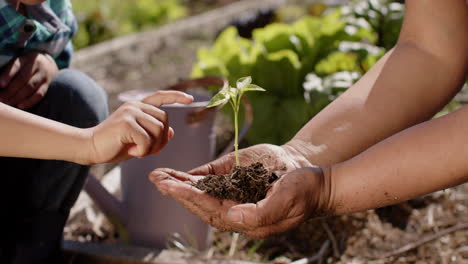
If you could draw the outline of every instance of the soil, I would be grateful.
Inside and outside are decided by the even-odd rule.
[[[275,174],[265,169],[262,163],[256,162],[247,167],[239,166],[234,167],[231,173],[223,175],[208,175],[203,179],[194,184],[195,187],[217,198],[237,201],[243,203],[255,203],[265,198],[266,195],[270,187],[279,177]]]

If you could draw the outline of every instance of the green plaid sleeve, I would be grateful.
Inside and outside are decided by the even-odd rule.
[[[0,68],[26,50],[32,50],[46,52],[55,58],[57,65],[61,68],[65,68],[69,66],[73,52],[73,48],[71,42],[71,37],[77,32],[77,24],[72,10],[72,6],[70,0],[49,0],[45,2],[53,12],[68,29],[59,33],[49,31],[46,26],[35,20],[36,29],[28,41],[26,46],[18,45],[21,37],[22,28],[27,18],[20,14],[4,0],[0,0]],[[58,43],[63,43],[66,42],[66,45],[62,45],[61,49],[57,50]]]

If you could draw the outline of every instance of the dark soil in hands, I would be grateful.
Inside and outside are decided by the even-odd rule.
[[[247,167],[238,166],[234,167],[230,174],[222,175],[208,175],[203,180],[199,180],[194,186],[203,191],[217,198],[237,201],[243,203],[255,203],[265,198],[266,194],[270,187],[279,177],[275,174],[265,169],[262,163],[257,162]]]

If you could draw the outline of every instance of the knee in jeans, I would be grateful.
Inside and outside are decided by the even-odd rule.
[[[61,116],[66,120],[59,120],[71,125],[81,127],[88,127],[95,126],[106,118],[108,114],[107,96],[103,89],[93,80],[85,74],[79,71],[70,69],[66,69],[59,72],[49,87],[49,90],[46,97],[49,97],[49,100],[53,101],[53,104],[60,108]]]

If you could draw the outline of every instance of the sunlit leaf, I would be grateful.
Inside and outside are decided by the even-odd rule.
[[[283,50],[264,56],[260,56],[257,61],[252,70],[252,76],[255,81],[255,83],[267,88],[269,93],[272,93],[280,97],[284,96],[293,97],[303,96],[303,88],[297,84],[303,81],[300,78],[301,63],[296,53],[290,50]]]
[[[243,88],[241,90],[242,92],[251,91],[266,91],[266,90],[259,86],[254,84],[249,84],[247,85]]]
[[[233,98],[237,97],[238,93],[238,89],[234,88],[235,87],[230,87],[227,91],[227,92],[231,98]]]
[[[222,90],[212,98],[207,106],[209,108],[218,106],[226,103],[230,98],[231,97],[226,89],[224,89]]]
[[[237,89],[242,89],[246,86],[250,84],[251,84],[252,80],[251,76],[247,76],[249,77],[244,77],[239,79],[237,82]]]
[[[263,28],[254,30],[253,35],[254,42],[262,44],[268,53],[272,53],[280,51],[285,49],[297,51],[294,45],[291,41],[290,37],[294,33],[292,29],[289,25],[277,23],[273,23]]]

